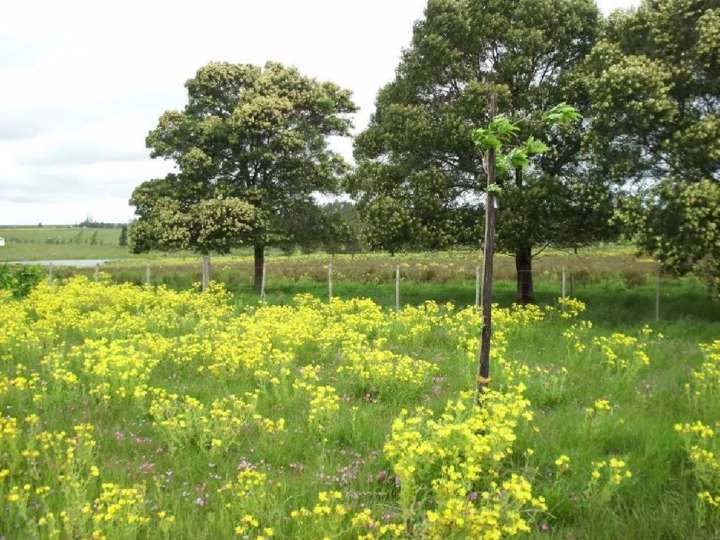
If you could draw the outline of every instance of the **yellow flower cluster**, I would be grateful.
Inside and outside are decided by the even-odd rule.
[[[585,311],[586,307],[585,303],[577,299],[569,297],[562,297],[557,299],[557,303],[559,304],[559,309],[560,317],[564,319],[572,319],[577,317],[581,313]]]
[[[256,412],[259,396],[257,392],[247,393],[242,399],[232,394],[213,401],[209,409],[196,398],[169,393],[161,388],[151,388],[147,391],[154,396],[149,405],[149,412],[155,424],[164,434],[172,450],[182,448],[191,443],[204,450],[228,449],[238,442],[242,437],[247,436],[247,431],[252,425],[267,433],[278,433],[284,431],[285,425],[284,419],[272,420],[264,417]]]
[[[618,332],[613,333],[609,336],[598,336],[592,339],[593,345],[599,350],[603,363],[610,369],[619,373],[632,374],[642,367],[650,365],[651,361],[647,349],[654,332],[646,325],[637,336],[631,336]],[[658,333],[657,338],[663,337]]]
[[[625,461],[617,458],[611,458],[608,460],[593,462],[593,466],[590,483],[594,485],[603,483],[603,479],[613,486],[619,486],[623,481],[632,477],[632,473],[627,468]]]
[[[559,473],[562,473],[568,470],[570,465],[571,459],[568,455],[563,454],[558,457],[554,462],[556,466]]]
[[[688,383],[685,390],[690,391],[692,386],[692,392],[694,398],[699,398],[707,394],[720,390],[720,339],[708,344],[702,344],[701,348],[704,354],[704,361],[699,369],[693,371],[693,378],[692,385]],[[699,404],[703,400],[697,400]]]
[[[533,497],[529,482],[515,473],[509,473],[504,463],[511,454],[516,428],[521,420],[532,420],[528,401],[523,397],[524,385],[517,385],[504,392],[490,391],[483,396],[482,407],[474,403],[472,393],[463,393],[457,400],[449,402],[443,412],[436,420],[431,411],[419,407],[412,416],[405,410],[393,423],[391,436],[385,446],[385,454],[394,465],[394,471],[400,480],[400,504],[409,517],[424,507],[426,515],[424,526],[427,536],[438,539],[451,537],[494,538],[513,535],[530,529],[526,518],[528,510],[545,510],[544,499]]]
[[[78,276],[60,284],[43,283],[23,300],[0,297],[0,491],[0,522],[20,538],[118,538],[182,536],[182,501],[163,496],[173,477],[154,470],[151,461],[176,463],[188,453],[202,465],[216,464],[250,441],[280,448],[295,436],[313,438],[308,426],[330,440],[344,409],[356,411],[379,400],[385,407],[430,390],[441,370],[436,360],[420,355],[434,339],[448,343],[450,353],[441,360],[472,373],[481,325],[479,310],[431,303],[389,312],[367,299],[321,301],[309,296],[298,296],[290,306],[236,306],[223,289],[214,285],[208,293],[95,282]],[[494,359],[498,381],[477,406],[471,393],[462,393],[438,414],[422,408],[401,414],[394,422],[384,452],[399,480],[401,515],[380,516],[326,484],[315,501],[293,511],[269,506],[275,483],[274,472],[262,462],[227,473],[210,474],[199,490],[197,508],[211,506],[221,530],[253,539],[302,533],[303,537],[401,538],[406,536],[496,538],[528,531],[533,513],[546,508],[522,472],[510,461],[519,426],[533,419],[522,381],[531,377],[531,368],[506,357],[508,339],[517,328],[534,324],[553,313],[576,316],[582,306],[573,302],[561,308],[495,308]],[[125,464],[104,453],[120,446],[132,456]],[[537,377],[554,375],[548,368],[536,368]],[[561,387],[566,373],[556,374]]]
[[[675,424],[674,429],[682,437],[688,457],[693,465],[693,473],[700,488],[698,495],[699,502],[712,508],[720,508],[720,438],[717,434],[720,430],[720,420],[716,420],[712,426],[699,420],[692,422]],[[698,370],[694,370],[691,383],[686,384],[686,391],[698,412],[705,413],[712,418],[717,418],[718,410],[713,408],[720,385],[720,340],[700,346],[705,359]]]

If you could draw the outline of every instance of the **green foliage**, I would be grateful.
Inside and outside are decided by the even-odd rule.
[[[500,209],[512,207],[517,219],[498,221],[499,250],[513,252],[526,245],[580,245],[612,236],[611,228],[593,227],[590,233],[575,225],[586,218],[598,224],[610,218],[605,201],[612,201],[608,179],[587,166],[587,156],[580,151],[586,123],[554,124],[574,120],[588,108],[586,92],[576,81],[576,69],[595,43],[599,16],[595,3],[588,0],[567,0],[500,2],[488,0],[429,0],[423,18],[415,24],[412,42],[403,54],[395,80],[380,90],[369,127],[355,139],[355,156],[358,166],[347,182],[348,190],[355,198],[373,248],[395,249],[399,246],[430,248],[462,245],[477,246],[482,230],[482,204],[485,187],[482,152],[492,147],[498,152],[497,163]],[[401,225],[388,229],[384,220],[377,218],[378,209],[395,205]],[[497,94],[500,114],[490,123],[487,104],[490,94]],[[516,169],[526,169],[521,185],[511,186],[511,178]],[[576,185],[592,184],[595,189],[576,191]],[[588,204],[589,195],[598,195],[597,204]],[[548,102],[561,104],[546,112]],[[563,185],[564,189],[539,187]],[[512,142],[516,149],[506,148]]]
[[[544,114],[543,118],[547,124],[567,124],[581,119],[582,115],[572,106],[566,103],[561,103],[556,105]]]
[[[638,242],[641,248],[660,260],[665,270],[678,274],[694,271],[705,277],[712,286],[716,295],[720,295],[720,185],[716,182],[709,180],[690,183],[669,179],[657,186],[653,191],[657,200],[663,201],[663,205],[654,205],[647,209],[642,200],[634,206],[628,208],[624,215],[630,227],[641,231]]]
[[[183,111],[167,111],[160,117],[157,127],[149,133],[146,142],[152,157],[174,160],[179,171],[163,178],[148,181],[137,187],[131,199],[139,219],[134,228],[134,250],[189,248],[204,252],[215,251],[224,252],[234,246],[249,242],[260,247],[289,240],[295,232],[291,217],[295,208],[314,204],[313,193],[335,193],[339,175],[347,171],[345,160],[328,146],[328,136],[347,136],[352,125],[348,115],[356,110],[349,92],[329,82],[321,82],[303,75],[297,69],[270,62],[263,67],[244,64],[211,63],[203,67],[186,83],[188,102]]]
[[[21,298],[27,296],[43,278],[44,272],[40,266],[23,265],[15,267],[11,267],[8,264],[0,265],[0,290],[9,290],[15,298]]]
[[[257,233],[258,224],[263,222],[256,207],[238,198],[231,197],[223,199],[206,199],[193,206],[188,211],[184,210],[179,202],[170,198],[162,198],[156,201],[151,215],[135,223],[130,232],[132,251],[137,253],[156,248],[174,250],[194,249],[202,253],[227,253],[233,248],[252,243]]]
[[[119,235],[118,244],[119,246],[123,247],[128,245],[128,229],[127,225],[123,225],[121,228],[120,237]]]
[[[720,174],[720,124],[718,106],[720,87],[720,67],[717,44],[720,33],[720,9],[717,2],[702,0],[660,0],[643,2],[637,10],[616,13],[609,19],[603,40],[598,43],[587,59],[583,82],[592,100],[589,146],[594,152],[596,161],[606,174],[631,187],[639,199],[628,221],[642,248],[659,258],[667,269],[682,273],[695,269],[713,275],[713,280],[720,280],[720,267],[706,261],[715,259],[715,229],[720,227],[720,216],[714,211]]]
[[[363,233],[369,246],[375,249],[386,248],[392,255],[407,245],[412,223],[409,210],[398,201],[390,197],[379,197],[372,201],[365,209],[365,215]]]
[[[504,114],[497,114],[490,122],[487,128],[479,128],[473,132],[473,140],[475,144],[486,150],[491,148],[497,151],[501,149],[502,145],[514,140],[521,129]]]

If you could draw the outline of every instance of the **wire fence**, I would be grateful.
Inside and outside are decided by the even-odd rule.
[[[261,285],[256,295],[259,301],[266,302],[274,287],[286,291],[289,283],[314,283],[313,290],[318,293],[324,281],[328,300],[336,296],[343,283],[360,283],[365,289],[377,286],[385,288],[394,287],[394,307],[399,310],[403,304],[403,289],[411,284],[416,285],[428,283],[461,285],[466,290],[469,282],[474,281],[474,305],[479,307],[481,295],[481,262],[470,270],[466,265],[430,265],[431,271],[397,263],[390,267],[386,263],[371,271],[349,271],[333,259],[324,261],[316,260],[310,272],[307,266],[288,273],[288,261],[280,259],[263,265]],[[81,274],[98,281],[103,277],[112,281],[185,288],[197,286],[203,291],[208,289],[212,280],[221,283],[232,291],[241,290],[249,295],[254,290],[252,268],[246,265],[214,264],[210,257],[204,256],[194,264],[170,265],[162,263],[122,266],[97,264],[89,269],[49,265],[46,269],[50,280]],[[669,279],[662,276],[655,263],[632,268],[598,270],[594,273],[583,267],[570,269],[565,266],[558,268],[543,267],[533,274],[534,285],[544,290],[556,288],[559,297],[575,296],[583,286],[611,279],[629,288],[638,287],[654,281],[654,319],[660,320],[663,283]],[[502,282],[514,281],[514,276],[500,272],[493,281]],[[465,304],[473,303],[469,294]]]

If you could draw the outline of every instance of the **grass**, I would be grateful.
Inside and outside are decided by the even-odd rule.
[[[349,520],[367,506],[379,522],[413,526],[417,538],[429,533],[424,511],[438,504],[426,479],[417,478],[416,504],[408,508],[393,473],[394,462],[383,450],[399,411],[421,405],[436,411],[473,385],[474,367],[452,323],[412,309],[428,300],[464,307],[474,303],[476,254],[468,251],[431,254],[336,256],[333,294],[339,299],[369,298],[383,308],[335,326],[337,313],[324,307],[287,309],[299,293],[327,299],[327,254],[268,257],[267,307],[260,307],[252,282],[252,258],[243,252],[214,260],[213,277],[230,291],[229,300],[187,292],[201,279],[198,257],[177,255],[126,258],[103,267],[103,283],[92,283],[93,269],[55,269],[56,280],[80,274],[92,279],[47,289],[22,302],[0,299],[0,416],[19,418],[21,429],[12,451],[0,440],[0,500],[0,538],[47,538],[37,524],[43,511],[73,515],[59,538],[88,537],[93,528],[81,505],[90,504],[91,514],[104,514],[100,482],[138,488],[140,496],[134,512],[150,519],[148,526],[132,528],[109,520],[107,538],[232,538],[244,515],[253,515],[262,527],[271,526],[278,538],[356,537]],[[551,250],[535,261],[536,298],[540,306],[553,305],[560,294],[560,268],[568,270],[568,291],[588,306],[580,319],[593,322],[591,329],[554,315],[527,325],[499,321],[495,341],[507,365],[493,364],[493,387],[503,389],[513,376],[525,382],[535,421],[517,426],[513,455],[487,466],[502,478],[521,473],[547,501],[548,511],[528,515],[532,538],[720,538],[720,521],[715,510],[699,504],[698,493],[705,488],[720,494],[720,473],[701,478],[674,424],[699,420],[711,426],[720,419],[720,387],[694,401],[685,389],[704,360],[699,345],[720,338],[720,305],[696,278],[661,279],[661,321],[655,321],[655,262],[634,256],[631,247],[605,246],[570,254]],[[208,414],[214,400],[257,390],[256,413],[270,420],[284,419],[287,428],[280,433],[269,433],[251,420],[228,432],[222,424],[183,435],[159,424],[161,418],[173,418],[171,399],[161,415],[151,404],[168,399],[158,394],[121,397],[146,386],[199,399]],[[35,463],[20,453],[33,441],[25,419],[32,414],[40,416],[38,430],[72,432],[74,424],[92,423],[97,446],[71,465],[77,490],[73,491],[54,472],[69,465],[51,454]],[[622,370],[610,367],[595,340],[614,335],[641,336],[646,324],[665,338],[642,338],[651,363]],[[302,506],[312,509],[320,490],[341,490],[349,517],[325,516],[300,524],[290,513]],[[511,257],[498,258],[494,295],[500,307],[510,307],[515,294],[514,267]],[[372,364],[375,374],[368,383],[355,372],[336,372],[350,365],[353,331],[368,338],[356,362],[380,353],[391,355]],[[594,462],[622,458],[633,475],[617,485],[590,482]],[[221,489],[247,467],[267,475],[251,496],[228,498]],[[51,496],[29,497],[23,509],[10,503],[11,485],[51,485]],[[413,360],[408,379],[378,375],[401,356]],[[407,308],[399,320],[392,313],[395,300],[393,274],[396,264],[402,267],[401,302]],[[143,284],[148,263],[153,283],[167,289],[117,286],[112,282]],[[319,365],[319,381],[303,379],[302,367]],[[612,411],[587,414],[597,400],[607,400]],[[80,244],[77,248],[97,259],[103,246]],[[554,462],[561,454],[570,457],[569,469],[561,474]],[[321,386],[333,387],[339,409],[334,412],[332,396],[322,395]],[[616,342],[610,347],[622,357],[635,358]],[[313,407],[324,420],[319,425],[310,420]],[[157,511],[174,515],[174,524],[158,516]],[[91,464],[100,468],[97,480],[89,473]],[[372,331],[362,325],[373,320],[379,325]],[[421,361],[438,367],[431,375]],[[28,242],[28,251],[46,246]],[[215,437],[226,446],[213,450]],[[2,468],[11,471],[3,483]],[[305,380],[306,389],[293,384]]]
[[[32,412],[40,415],[40,429],[72,431],[73,424],[93,423],[97,446],[86,461],[75,463],[81,495],[100,514],[98,482],[145,486],[144,504],[137,511],[151,519],[148,528],[112,530],[108,538],[231,538],[243,515],[251,514],[281,538],[312,538],[341,526],[337,517],[324,517],[300,526],[289,514],[300,506],[313,507],[319,490],[341,490],[350,516],[368,505],[378,520],[421,524],[424,514],[403,509],[389,459],[382,453],[394,417],[420,404],[436,411],[472,384],[473,368],[445,325],[423,326],[423,312],[409,312],[405,324],[385,313],[378,329],[367,334],[388,338],[379,348],[437,364],[439,371],[434,377],[413,376],[408,384],[379,379],[369,385],[351,375],[338,376],[334,369],[348,362],[340,345],[321,348],[319,336],[332,327],[333,318],[314,323],[294,312],[268,310],[260,319],[250,313],[249,326],[235,327],[238,316],[257,305],[257,296],[246,285],[235,288],[230,312],[199,294],[185,296],[99,284],[78,284],[45,293],[21,304],[11,303],[2,312],[6,340],[0,339],[0,355],[15,355],[1,364],[0,373],[10,378],[37,372],[41,383],[27,390],[11,382],[0,395],[1,413],[23,419]],[[592,328],[576,332],[586,350],[578,352],[564,335],[575,321],[552,317],[528,325],[506,324],[506,360],[528,364],[529,373],[523,376],[535,416],[533,425],[518,427],[514,453],[497,467],[498,474],[521,473],[531,481],[533,493],[547,498],[548,510],[535,516],[529,536],[539,538],[711,538],[720,535],[718,516],[701,513],[696,495],[702,487],[673,424],[701,419],[710,425],[720,419],[717,396],[708,396],[701,411],[683,389],[704,359],[698,345],[720,337],[720,307],[692,278],[663,283],[662,321],[654,323],[654,284],[648,281],[630,289],[621,278],[585,284],[576,293],[588,306],[582,318],[593,322]],[[224,438],[227,447],[215,451],[198,442],[199,433],[185,438],[160,425],[150,409],[151,397],[123,398],[116,393],[119,385],[131,390],[142,382],[129,368],[141,369],[154,359],[160,362],[148,371],[147,385],[198,398],[207,407],[217,398],[259,391],[258,413],[270,419],[284,418],[287,430],[277,435],[248,425],[235,433],[218,429],[210,436]],[[0,469],[10,468],[10,476],[0,487],[0,496],[7,497],[11,485],[49,483],[53,494],[26,506],[24,518],[11,503],[0,508],[0,534],[9,539],[35,537],[28,516],[38,520],[40,509],[71,512],[76,534],[83,529],[82,512],[50,467],[51,457],[35,465],[7,449],[0,453]],[[618,333],[637,336],[647,323],[666,337],[646,340],[651,364],[622,372],[607,366],[592,339]],[[429,299],[463,305],[474,301],[473,281],[449,283],[403,283],[403,303],[418,304]],[[592,462],[622,457],[633,475],[618,486],[590,486]],[[269,304],[285,306],[296,293],[326,294],[323,282],[283,279],[269,284]],[[385,307],[395,303],[392,285],[340,281],[334,288],[339,298],[369,296]],[[247,466],[268,476],[250,497],[226,499],[218,490]],[[313,426],[308,417],[318,385],[332,385],[340,399],[338,412],[318,408],[327,418],[322,427]],[[291,381],[301,380],[300,367],[318,364],[320,379],[308,391],[293,389]],[[288,364],[253,348],[268,338],[278,351],[290,351],[292,359]],[[558,293],[557,282],[538,282],[539,303],[551,303]],[[585,409],[601,398],[609,402],[613,411],[590,421]],[[278,374],[280,364],[291,368],[289,381],[273,385],[257,370]],[[498,303],[508,306],[514,291],[512,282],[497,282]],[[555,459],[564,454],[571,459],[567,473],[558,474]],[[495,388],[504,386],[508,374],[494,364]],[[62,369],[76,374],[77,384],[62,383]],[[175,523],[164,523],[155,512],[164,510],[175,516]],[[223,359],[246,367],[206,367]],[[97,482],[86,473],[91,462],[100,468]],[[352,537],[345,522],[337,537]],[[426,491],[418,505],[433,505]],[[410,329],[418,323],[422,327],[412,339]],[[294,345],[294,336],[305,336],[302,345]],[[20,434],[18,450],[29,440]],[[11,318],[22,312],[24,325]],[[202,354],[206,343],[214,352]]]
[[[0,261],[42,260],[65,259],[113,259],[124,258],[128,256],[128,248],[118,245],[120,229],[99,228],[95,229],[90,229],[71,226],[44,226],[42,227],[0,227],[0,237],[5,238],[6,246],[0,249]]]

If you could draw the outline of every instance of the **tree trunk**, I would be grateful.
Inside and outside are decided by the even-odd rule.
[[[515,301],[521,305],[525,305],[534,302],[533,278],[532,273],[532,249],[530,245],[521,245],[516,248],[515,254],[516,274],[517,285]],[[516,167],[515,174],[516,187],[521,190],[523,186],[523,171],[521,167]]]
[[[256,290],[260,291],[262,287],[262,279],[265,255],[265,245],[254,245],[254,285]]]
[[[525,304],[534,303],[533,276],[532,275],[532,255],[530,246],[523,246],[516,249],[515,254],[515,258],[517,281],[515,301],[520,304],[525,305]]]

